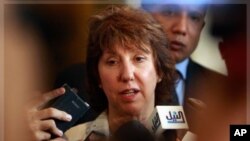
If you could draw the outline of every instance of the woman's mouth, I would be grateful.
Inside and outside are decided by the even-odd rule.
[[[139,92],[139,89],[133,89],[135,88],[131,89],[127,89],[122,91],[121,94],[126,95],[133,95]]]
[[[133,88],[131,89],[126,89],[120,92],[122,99],[126,101],[133,101],[136,96],[140,91],[139,89]]]

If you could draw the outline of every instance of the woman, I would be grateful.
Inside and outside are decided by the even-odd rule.
[[[168,44],[166,37],[162,28],[150,15],[140,10],[125,6],[110,6],[97,15],[93,16],[90,21],[88,45],[87,67],[90,95],[92,99],[91,105],[95,110],[103,112],[94,121],[78,125],[68,130],[65,135],[68,140],[76,141],[77,140],[84,140],[87,138],[96,138],[100,136],[109,136],[115,133],[118,128],[125,123],[132,120],[136,120],[143,124],[145,124],[153,110],[155,105],[171,103],[171,89],[174,83],[174,70],[173,63],[167,50]],[[48,130],[59,136],[63,136],[52,120],[43,120],[51,117],[62,120],[69,121],[71,118],[67,113],[51,108],[39,110],[38,106],[32,106],[34,107],[30,117],[36,117],[30,120],[31,127],[35,125],[38,127],[32,129],[36,140],[50,139],[50,134],[44,131]],[[38,100],[37,105],[41,105],[63,93],[65,89],[61,88],[43,96],[43,100]]]

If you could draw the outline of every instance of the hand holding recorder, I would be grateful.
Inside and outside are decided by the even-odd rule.
[[[44,140],[48,140],[54,138],[53,140],[64,140],[62,137],[64,132],[74,124],[78,119],[84,115],[89,108],[89,105],[77,96],[67,84],[62,87],[54,90],[47,93],[41,95],[33,100],[28,107],[26,111],[28,122],[29,128],[32,133],[32,139],[37,141]]]

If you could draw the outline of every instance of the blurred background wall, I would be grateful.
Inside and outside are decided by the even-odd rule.
[[[3,70],[4,62],[4,38],[3,40],[4,35],[3,31],[4,27],[3,29],[4,17],[4,12],[3,8],[4,6],[0,1],[0,141],[4,141],[4,68]]]

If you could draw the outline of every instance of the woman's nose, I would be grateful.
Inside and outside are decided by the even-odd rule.
[[[123,67],[121,67],[120,80],[123,82],[133,81],[134,79],[134,72],[135,68],[132,63],[126,62],[127,63],[123,63]]]

